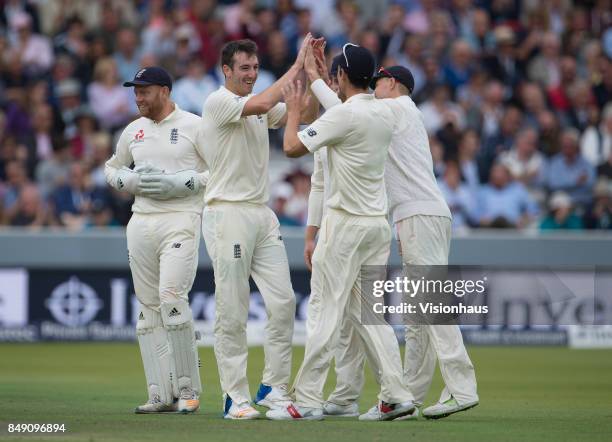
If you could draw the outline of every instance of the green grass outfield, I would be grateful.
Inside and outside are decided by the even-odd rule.
[[[201,349],[203,384],[203,410],[194,415],[133,415],[132,408],[145,400],[145,384],[136,344],[50,344],[0,344],[0,440],[111,441],[315,441],[465,441],[532,440],[550,441],[567,440],[612,440],[612,351],[570,350],[565,348],[473,347],[469,349],[476,368],[481,404],[473,410],[438,421],[378,422],[363,423],[356,420],[330,419],[320,422],[227,421],[221,418],[221,394],[212,348]],[[8,434],[7,423],[64,423],[67,432],[49,436]],[[249,376],[252,393],[256,390],[262,369],[263,355],[261,347],[250,350]],[[377,390],[369,372],[360,408],[363,412],[375,402]],[[442,385],[438,374],[427,402],[433,402]],[[296,347],[294,354],[294,373],[302,359],[303,348]],[[333,380],[331,375],[325,391],[330,390]]]

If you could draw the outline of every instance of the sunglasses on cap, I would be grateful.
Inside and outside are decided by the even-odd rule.
[[[383,67],[380,67],[378,71],[378,75],[390,78],[392,78],[396,79],[397,78],[393,75]]]

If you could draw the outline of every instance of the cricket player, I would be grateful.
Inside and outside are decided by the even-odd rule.
[[[106,181],[116,189],[134,194],[133,214],[127,226],[128,257],[136,294],[140,307],[136,330],[144,367],[149,399],[147,403],[136,408],[135,413],[192,412],[198,410],[201,387],[198,357],[192,315],[188,301],[188,294],[192,286],[197,267],[204,188],[206,184],[207,168],[202,148],[205,143],[200,118],[179,108],[170,98],[172,80],[168,73],[159,67],[149,67],[139,70],[132,81],[124,83],[124,87],[134,87],[136,101],[141,117],[128,125],[120,136],[115,153],[105,164]]]
[[[213,264],[216,285],[215,352],[224,399],[224,417],[228,419],[255,419],[260,413],[251,406],[246,370],[247,356],[246,328],[250,294],[249,277],[252,276],[263,297],[268,318],[264,348],[265,364],[262,381],[254,403],[271,408],[289,403],[287,388],[290,378],[292,341],[296,302],[290,279],[289,266],[276,215],[266,204],[268,199],[269,128],[280,128],[287,120],[285,104],[279,102],[282,97],[281,88],[302,71],[305,49],[313,40],[309,33],[304,41],[295,63],[284,76],[260,94],[252,94],[259,67],[256,44],[250,40],[233,41],[225,45],[221,55],[225,84],[209,96],[203,106],[203,126],[207,139],[204,150],[211,171],[205,194],[206,207],[203,217],[203,232],[207,249]],[[303,121],[312,121],[316,115],[316,107],[312,106],[311,117],[305,116]]]
[[[388,325],[361,325],[362,303],[368,304],[360,290],[362,265],[385,266],[389,255],[391,234],[387,219],[387,199],[384,183],[384,167],[395,120],[393,107],[367,93],[375,65],[374,57],[367,49],[347,43],[344,47],[337,74],[339,94],[345,102],[331,109],[306,129],[298,133],[300,107],[305,106],[300,82],[286,87],[284,93],[288,111],[288,120],[284,138],[284,151],[290,157],[298,157],[326,146],[330,180],[328,206],[322,223],[319,241],[312,258],[312,274],[307,326],[307,337],[304,360],[295,380],[295,403],[268,411],[266,417],[276,420],[319,420],[323,418],[323,388],[340,328],[345,317],[352,322],[370,358],[377,360],[381,387],[378,420],[392,420],[410,413],[414,410],[411,393],[403,384],[399,348],[392,328]]]
[[[391,144],[385,172],[385,177],[392,221],[397,232],[403,264],[407,267],[421,265],[447,265],[450,242],[450,226],[451,214],[435,181],[429,145],[421,114],[410,97],[415,82],[410,71],[400,66],[394,66],[387,69],[381,68],[372,83],[377,99],[392,98],[402,104],[404,124],[396,127]],[[478,399],[474,369],[468,356],[458,325],[407,325],[404,375],[406,384],[415,396],[415,404],[421,406],[433,377],[437,356],[445,383],[445,387],[438,403],[422,411],[426,418],[440,418],[478,405]],[[342,416],[353,416],[358,408],[357,403],[363,383],[364,352],[358,345],[342,345],[342,336],[350,336],[350,327],[343,326],[340,346],[336,360],[337,386],[325,405],[326,414]],[[307,70],[310,79],[315,79],[311,87],[317,97],[326,108],[336,105],[340,102],[313,72]],[[376,415],[378,411],[374,407],[367,413]],[[418,417],[417,408],[411,417]]]

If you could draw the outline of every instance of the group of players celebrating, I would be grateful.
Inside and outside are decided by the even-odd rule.
[[[410,72],[401,66],[380,68],[375,75],[375,59],[367,49],[348,43],[334,59],[329,72],[324,55],[325,42],[307,35],[289,71],[260,94],[252,94],[259,67],[256,44],[249,40],[231,41],[222,48],[221,61],[226,83],[206,99],[201,118],[180,109],[170,98],[172,79],[159,67],[142,68],[125,87],[133,87],[141,117],[126,127],[105,170],[109,185],[136,195],[127,232],[129,263],[139,304],[137,333],[148,389],[148,401],[135,409],[136,413],[196,412],[200,405],[201,386],[196,338],[188,297],[196,273],[201,229],[214,270],[216,307],[214,347],[223,394],[223,416],[228,419],[254,419],[260,416],[253,403],[268,408],[266,417],[273,420],[319,420],[327,416],[358,416],[360,420],[406,420],[418,417],[438,361],[445,384],[438,403],[421,410],[425,418],[440,418],[478,405],[475,372],[457,325],[406,325],[406,350],[403,365],[394,331],[388,324],[366,325],[360,318],[369,301],[361,289],[363,266],[385,266],[388,260],[392,233],[387,219],[390,215],[399,242],[403,265],[447,265],[450,242],[451,214],[435,182],[428,140],[420,113],[410,96],[415,83]],[[284,127],[283,151],[291,158],[314,154],[304,256],[312,274],[304,360],[290,388],[293,326],[296,306],[286,253],[276,215],[268,206],[269,129]],[[252,403],[246,374],[248,348],[246,337],[251,276],[264,299],[268,319],[264,346],[265,364],[261,383]],[[360,416],[358,403],[364,381],[364,365],[366,357],[380,386],[379,403]],[[335,358],[337,386],[327,401],[322,393],[331,359]]]

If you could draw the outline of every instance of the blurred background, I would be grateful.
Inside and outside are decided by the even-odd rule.
[[[114,150],[116,138],[126,124],[138,116],[131,89],[120,86],[142,66],[162,65],[174,75],[173,99],[184,109],[199,115],[205,98],[222,83],[218,51],[227,40],[250,37],[259,45],[261,68],[255,91],[263,90],[288,69],[306,32],[327,38],[329,60],[349,40],[373,50],[380,65],[404,64],[416,77],[413,98],[424,114],[438,182],[453,212],[456,233],[484,227],[527,230],[572,229],[612,229],[612,10],[608,0],[241,0],[1,0],[0,5],[0,225],[80,231],[93,227],[125,226],[130,216],[131,197],[113,191],[104,183],[103,166]],[[271,131],[271,205],[284,225],[305,225],[312,161],[290,162],[280,152],[281,131]]]

